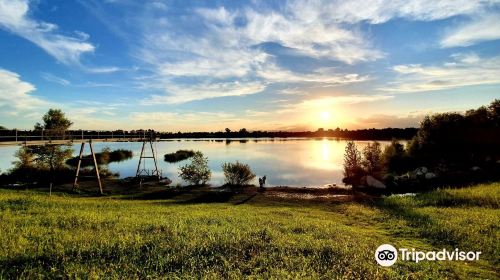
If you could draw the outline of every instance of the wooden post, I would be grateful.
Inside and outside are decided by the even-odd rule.
[[[143,142],[143,143],[140,156],[139,159],[138,168],[137,166],[136,176],[139,176],[140,168],[144,152],[145,144],[145,142]]]
[[[160,180],[160,175],[158,169],[156,157],[155,150],[153,147],[153,145],[152,141],[150,141],[150,145],[151,149],[154,162],[156,172],[159,180]]]
[[[18,131],[19,130],[15,129],[15,140],[17,143],[18,139]]]
[[[79,158],[77,166],[76,174],[73,186],[73,190],[75,190],[77,186],[78,182],[78,178],[80,170],[82,158],[83,156],[83,152],[85,144],[85,142],[82,142],[80,151],[79,156]]]
[[[103,195],[103,190],[101,182],[100,177],[99,171],[93,147],[92,141],[89,141],[89,145],[91,150],[91,152],[93,159],[97,179],[100,191],[100,194]]]

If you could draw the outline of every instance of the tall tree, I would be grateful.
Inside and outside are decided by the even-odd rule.
[[[45,136],[48,137],[61,138],[64,136],[64,132],[69,129],[69,128],[73,123],[67,118],[62,110],[58,109],[49,109],[49,111],[43,116],[42,121],[43,119],[43,124],[37,123],[35,125],[35,130],[45,130]]]
[[[362,159],[361,154],[353,141],[348,141],[345,149],[344,162],[344,178],[343,180],[345,184],[354,185],[359,184],[360,179],[363,174],[362,163]]]
[[[364,159],[362,160],[362,164],[368,174],[370,174],[376,177],[380,177],[382,169],[381,160],[381,156],[382,152],[381,150],[381,146],[379,142],[375,141],[374,143],[368,143],[366,147],[363,149],[363,153]]]
[[[66,160],[72,156],[72,150],[69,146],[48,144],[47,145],[33,146],[29,147],[29,151],[34,157],[34,161],[39,167],[48,169],[52,172],[63,167]],[[65,131],[73,124],[60,109],[50,109],[43,117],[43,124],[37,123],[34,128],[47,130],[44,135],[49,138],[59,139],[63,136]]]

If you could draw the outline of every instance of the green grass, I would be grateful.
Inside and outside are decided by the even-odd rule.
[[[0,279],[23,278],[186,278],[229,279],[250,277],[254,278],[391,279],[444,279],[499,278],[499,206],[500,182],[463,189],[441,190],[412,197],[391,197],[368,203],[287,200],[268,197],[262,194],[217,195],[191,192],[166,195],[161,199],[128,199],[122,196],[84,198],[60,194],[49,197],[43,192],[0,190]],[[373,257],[375,249],[384,243],[423,250],[438,250],[443,248],[484,251],[482,260],[475,262],[398,262],[388,269],[377,265]]]

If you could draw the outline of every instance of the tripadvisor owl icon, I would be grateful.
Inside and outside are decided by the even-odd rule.
[[[389,244],[384,244],[379,246],[375,252],[375,258],[378,264],[385,267],[391,266],[397,261],[398,255],[397,249],[393,246]]]

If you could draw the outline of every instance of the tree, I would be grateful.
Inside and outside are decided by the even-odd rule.
[[[208,166],[208,158],[204,157],[203,152],[197,151],[193,156],[190,163],[181,167],[180,168],[179,176],[184,180],[194,185],[205,184],[210,180],[211,176],[211,172]]]
[[[52,172],[59,169],[62,169],[65,165],[66,160],[72,156],[72,150],[69,146],[46,144],[48,145],[44,145],[30,146],[29,148],[30,152],[35,156],[34,161],[39,167],[43,168],[48,169]]]
[[[248,134],[248,132],[246,128],[243,128],[239,130],[239,134],[246,135],[244,134]]]
[[[223,163],[222,166],[225,178],[227,184],[231,185],[235,185],[239,186],[249,184],[256,176],[251,170],[249,165],[241,163],[237,161],[236,163]]]
[[[500,127],[500,99],[495,99],[488,107],[488,112],[489,118],[492,122],[494,127]]]
[[[1,125],[0,126],[0,130],[6,130],[7,128]]]
[[[20,148],[20,149],[16,151],[15,156],[17,159],[17,161],[11,162],[14,164],[14,168],[17,169],[32,167],[34,162],[34,156],[33,154],[27,146],[25,146]]]
[[[44,133],[44,137],[50,138],[64,138],[64,132],[69,129],[69,128],[73,123],[67,118],[62,110],[58,109],[50,109],[43,117],[43,124],[37,123],[35,125],[35,130],[46,130]]]
[[[396,140],[392,140],[391,144],[385,147],[382,157],[382,163],[384,172],[389,173],[393,172],[397,173],[401,173],[407,170],[407,157],[406,152],[404,147],[401,143]]]
[[[380,177],[382,169],[381,160],[381,156],[382,152],[381,150],[381,146],[379,142],[376,141],[372,143],[368,143],[366,147],[363,150],[363,155],[364,157],[361,163],[367,173],[371,175],[376,177]]]
[[[361,155],[354,142],[352,141],[348,141],[345,149],[344,162],[344,175],[343,182],[350,185],[354,185],[359,184],[359,182],[364,173],[362,167],[361,162],[362,160]]]
[[[231,133],[231,129],[227,128],[225,128],[225,130],[226,134],[230,134]]]
[[[65,113],[61,111],[63,110],[57,109],[49,109],[49,110],[43,117],[43,124],[39,123],[35,124],[35,129],[56,130],[60,130],[60,131],[69,129],[69,127],[73,124],[70,120],[66,118]]]
[[[63,168],[66,160],[71,157],[72,153],[70,146],[47,144],[48,145],[31,146],[28,148],[30,153],[34,156],[34,161],[39,167],[48,169],[52,172],[55,170]],[[44,135],[50,138],[64,135],[64,131],[68,129],[72,124],[72,123],[60,109],[50,109],[43,117],[43,124],[39,123],[35,124],[35,129],[41,129],[48,130]]]

